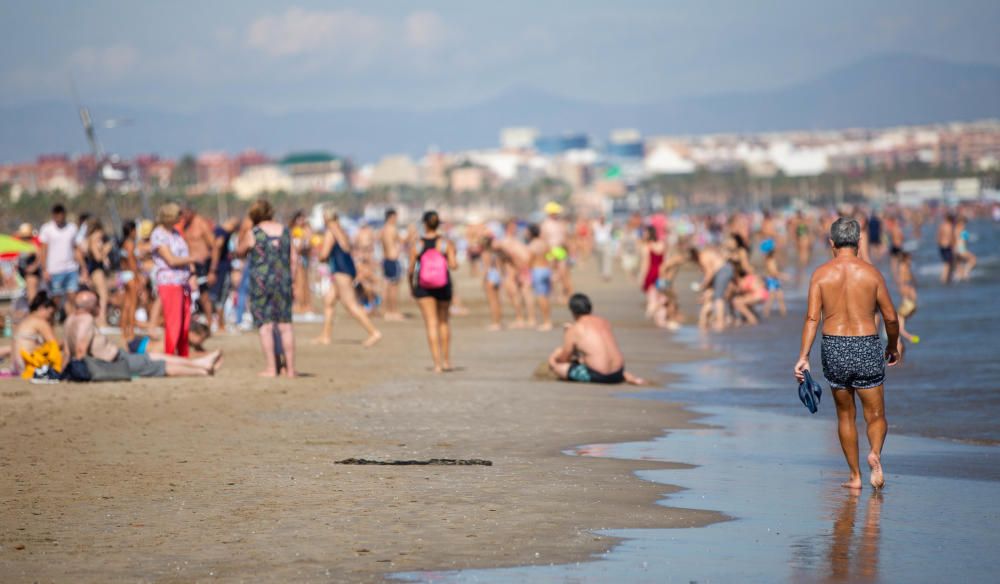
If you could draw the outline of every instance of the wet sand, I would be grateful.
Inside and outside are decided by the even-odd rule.
[[[298,380],[259,379],[260,357],[255,336],[219,337],[210,343],[227,351],[224,372],[212,379],[146,380],[123,384],[37,386],[14,380],[0,384],[0,580],[7,582],[49,581],[376,581],[400,571],[478,568],[582,561],[613,546],[617,539],[591,530],[695,526],[725,519],[714,511],[680,509],[653,504],[677,489],[639,479],[633,471],[684,468],[673,463],[567,456],[562,452],[579,444],[638,441],[662,435],[664,429],[697,427],[690,414],[667,402],[615,398],[622,388],[586,387],[531,378],[534,370],[559,340],[559,332],[486,332],[480,289],[466,280],[461,288],[473,314],[455,320],[454,374],[433,376],[419,318],[402,323],[380,323],[387,338],[373,350],[361,349],[362,330],[341,312],[330,347],[308,345],[318,326],[297,325],[300,370],[309,376]],[[627,284],[601,284],[580,269],[576,274],[600,311],[615,322],[632,371],[659,381],[657,370],[663,363],[690,360],[700,355],[639,319],[642,298]],[[477,458],[492,460],[493,466],[444,467],[436,466],[386,467],[335,465],[334,461],[352,457],[380,459]],[[557,323],[569,315],[559,308]]]
[[[442,584],[511,584],[525,582],[605,583],[610,582],[702,582],[889,583],[992,582],[1000,568],[995,530],[1000,508],[994,501],[998,482],[912,474],[896,462],[901,458],[924,455],[961,456],[990,447],[951,443],[926,438],[891,434],[882,460],[887,461],[887,485],[883,491],[842,489],[839,485],[847,475],[837,438],[834,414],[825,403],[815,417],[804,410],[795,416],[742,407],[697,407],[715,427],[675,431],[667,436],[635,443],[587,445],[576,450],[580,455],[649,460],[697,460],[696,469],[639,471],[641,478],[694,487],[669,498],[668,504],[721,510],[735,518],[699,529],[632,529],[601,532],[626,539],[598,561],[501,569],[401,574],[408,581]]]

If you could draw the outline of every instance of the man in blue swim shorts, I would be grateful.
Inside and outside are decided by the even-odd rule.
[[[385,311],[384,316],[385,320],[403,320],[403,316],[398,307],[399,285],[402,275],[402,271],[399,259],[401,247],[398,226],[398,215],[394,209],[388,209],[385,214],[385,222],[380,234],[383,256],[383,273],[385,281]]]

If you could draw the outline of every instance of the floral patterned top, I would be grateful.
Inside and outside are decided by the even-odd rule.
[[[157,226],[151,234],[151,242],[155,271],[155,281],[158,286],[173,285],[188,286],[191,273],[189,267],[171,267],[167,262],[158,252],[160,247],[166,246],[175,257],[188,257],[189,249],[185,240],[176,230],[168,230],[161,226]]]

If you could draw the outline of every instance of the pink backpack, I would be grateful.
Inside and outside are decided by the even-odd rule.
[[[419,259],[419,264],[418,283],[420,287],[428,290],[444,288],[448,283],[448,262],[446,256],[435,246],[424,250]]]

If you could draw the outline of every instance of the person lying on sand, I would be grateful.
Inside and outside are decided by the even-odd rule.
[[[645,385],[645,381],[625,371],[624,358],[614,335],[610,324],[606,319],[592,314],[592,303],[586,295],[578,293],[572,296],[569,301],[569,308],[575,320],[565,329],[563,344],[554,350],[548,360],[549,369],[563,381],[611,384],[629,383],[636,385]]]
[[[65,323],[65,342],[67,351],[71,359],[81,359],[87,356],[110,362],[122,359],[126,361],[131,375],[141,377],[154,377],[205,376],[212,375],[221,367],[222,351],[215,351],[195,360],[169,355],[155,353],[145,354],[133,354],[121,350],[99,331],[95,318],[99,309],[97,297],[93,292],[84,291],[77,294],[75,310]]]

